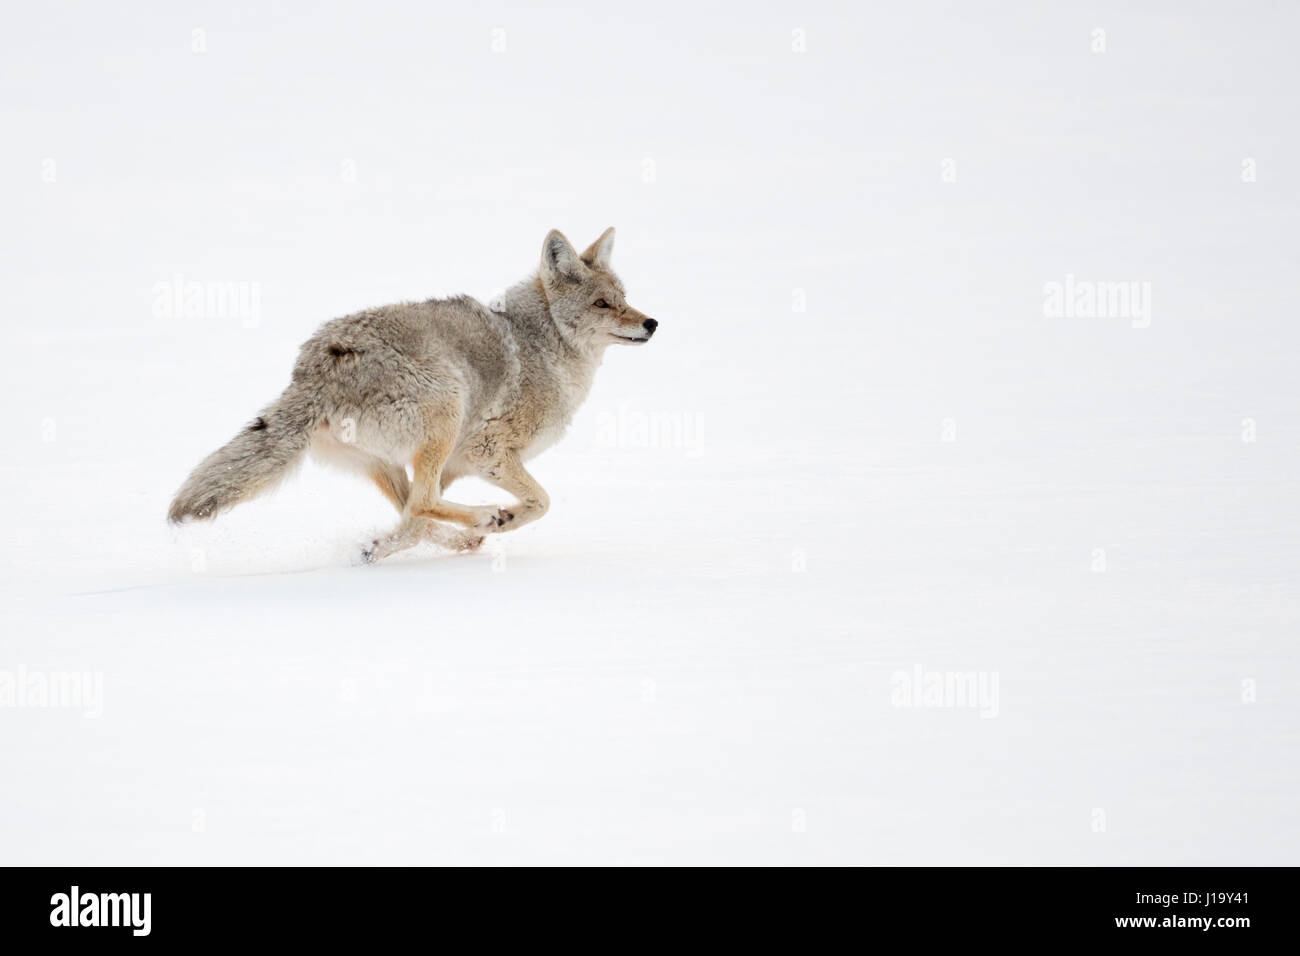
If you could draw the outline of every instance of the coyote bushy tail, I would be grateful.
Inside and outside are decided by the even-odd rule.
[[[269,490],[290,473],[306,452],[318,416],[312,400],[292,384],[283,394],[229,442],[205,458],[189,475],[170,506],[168,517],[172,523],[213,518],[219,513]]]

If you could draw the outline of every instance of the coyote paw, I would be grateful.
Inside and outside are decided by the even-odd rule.
[[[445,546],[451,550],[461,553],[467,553],[477,551],[483,543],[484,535],[466,531],[455,535],[445,542]]]
[[[395,553],[411,546],[416,542],[397,536],[389,536],[376,539],[367,544],[358,545],[354,551],[354,564],[361,565],[373,565]]]
[[[495,510],[488,508],[484,517],[476,527],[490,533],[502,530],[513,521],[515,517],[514,513],[504,508],[496,508]]]

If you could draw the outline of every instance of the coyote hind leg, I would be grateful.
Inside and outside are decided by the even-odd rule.
[[[390,463],[378,463],[370,469],[369,476],[378,488],[400,513],[404,513],[410,493],[410,483],[404,467]]]
[[[482,544],[483,534],[439,523],[430,519],[406,517],[396,530],[364,547],[361,552],[361,560],[368,564],[377,562],[391,555],[410,548],[423,541],[428,541],[447,549],[461,552],[474,551]]]

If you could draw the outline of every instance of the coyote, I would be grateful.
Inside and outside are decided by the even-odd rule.
[[[402,516],[395,530],[363,547],[360,558],[370,563],[426,540],[458,551],[478,548],[485,534],[514,530],[543,516],[550,498],[523,463],[557,441],[586,395],[607,345],[645,344],[659,324],[627,303],[623,285],[609,268],[615,233],[611,226],[580,255],[558,230],[545,236],[539,271],[508,289],[496,310],[466,296],[387,306],[328,321],[302,347],[288,388],[241,432],[197,466],[178,491],[168,514],[172,522],[206,519],[272,488],[309,450],[319,459],[368,476]],[[518,499],[506,507],[461,505],[442,497],[455,479],[477,475]]]

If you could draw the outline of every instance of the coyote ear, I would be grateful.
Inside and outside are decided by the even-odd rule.
[[[551,230],[544,241],[541,262],[541,270],[544,278],[552,282],[566,279],[579,280],[587,270],[574,248],[563,234],[557,230]]]
[[[590,266],[598,268],[608,268],[612,252],[615,235],[615,227],[610,227],[581,254],[581,260]]]

